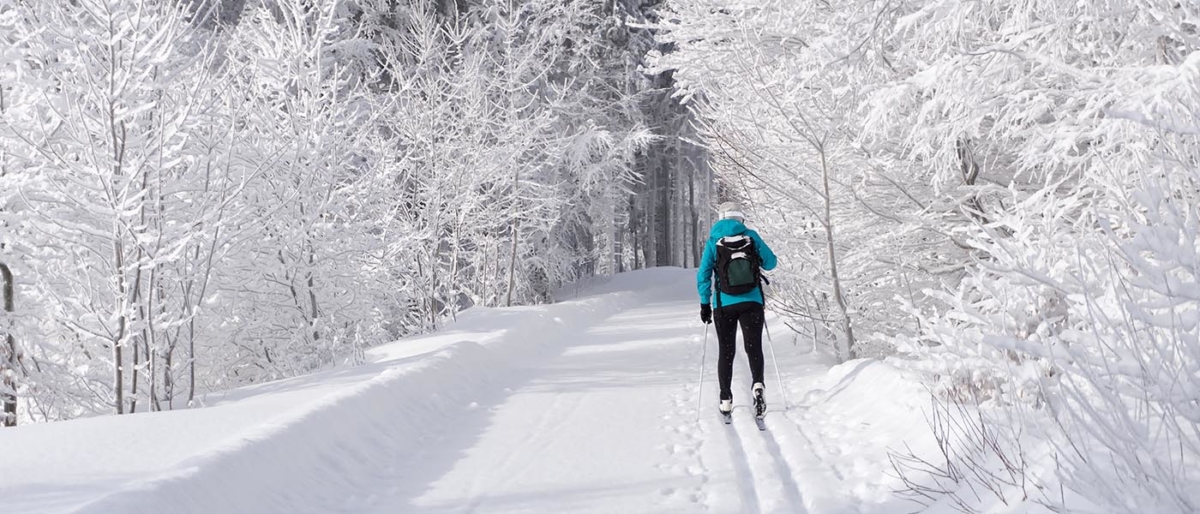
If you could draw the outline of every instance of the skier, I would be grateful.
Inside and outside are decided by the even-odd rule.
[[[719,343],[718,375],[720,388],[720,411],[727,416],[732,410],[731,382],[737,329],[741,324],[743,340],[752,375],[752,394],[756,417],[760,418],[765,414],[766,406],[764,387],[764,360],[762,348],[762,333],[764,325],[764,297],[760,283],[761,277],[760,270],[772,270],[777,264],[776,256],[755,231],[747,228],[744,223],[745,217],[738,203],[726,202],[719,206],[720,219],[712,227],[701,260],[697,276],[702,323],[709,324],[715,320],[717,338]],[[714,275],[716,279],[715,311],[711,305]]]

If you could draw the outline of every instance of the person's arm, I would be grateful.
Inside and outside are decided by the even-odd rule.
[[[775,268],[777,264],[777,257],[769,247],[756,232],[751,231],[750,234],[758,251],[761,261],[761,268],[764,270],[771,270]]]
[[[706,242],[697,273],[697,285],[701,305],[710,305],[712,293],[712,280],[713,270],[715,263],[715,247],[710,239]]]

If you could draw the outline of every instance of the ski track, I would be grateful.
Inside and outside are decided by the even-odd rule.
[[[768,442],[768,431],[760,431],[755,423],[752,409],[748,406],[744,408],[735,408],[733,423],[752,477],[757,498],[758,507],[755,511],[767,514],[783,514],[804,512],[804,507],[792,499],[798,495],[790,472],[786,472],[786,465],[780,467],[778,448],[773,451]]]
[[[734,422],[730,425],[725,425],[723,421],[719,420],[720,428],[724,430],[729,448],[729,459],[732,464],[736,478],[744,512],[763,512],[758,489],[756,475],[750,464],[751,454],[747,452],[738,433],[745,428],[740,428],[739,417],[735,409]],[[757,426],[752,428],[757,432]]]
[[[808,510],[802,507],[804,503],[803,495],[785,455],[774,435],[769,423],[766,430],[759,432],[764,436],[768,452],[776,464],[776,472],[784,481],[784,492],[786,496],[786,504],[792,507],[792,512],[804,512]]]

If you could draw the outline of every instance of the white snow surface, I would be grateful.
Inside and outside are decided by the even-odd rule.
[[[699,322],[693,270],[662,268],[622,274],[562,293],[555,305],[498,309],[471,308],[438,333],[401,340],[369,351],[371,363],[207,396],[201,408],[24,426],[0,431],[0,495],[5,513],[419,513],[670,512],[859,513],[910,512],[914,507],[890,494],[897,485],[886,456],[889,448],[933,449],[922,412],[929,400],[917,381],[885,363],[865,359],[836,366],[770,316],[768,326],[790,404],[786,405],[767,349],[768,431],[757,431],[749,405],[749,372],[740,348],[734,371],[735,424],[724,426],[717,415],[716,340],[709,331],[702,400],[696,401],[707,328]]]

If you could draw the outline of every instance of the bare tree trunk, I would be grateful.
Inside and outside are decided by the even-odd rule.
[[[15,426],[17,422],[17,401],[15,380],[11,377],[18,368],[18,354],[15,339],[11,332],[11,320],[15,307],[15,294],[14,277],[9,267],[5,263],[0,263],[0,277],[3,281],[3,308],[6,313],[5,323],[3,352],[0,352],[0,374],[3,378],[3,385],[6,392],[1,399],[3,403],[3,415],[0,421],[0,426]]]
[[[512,306],[512,297],[515,281],[515,267],[517,259],[518,241],[517,233],[518,225],[516,220],[514,219],[512,227],[511,256],[508,274],[508,280],[506,298],[506,306]]]
[[[195,398],[196,386],[196,359],[195,342],[196,338],[195,325],[195,306],[192,306],[188,322],[189,337],[188,346],[188,404],[191,405]]]
[[[158,393],[156,379],[156,360],[154,352],[150,349],[153,345],[148,341],[144,341],[147,365],[148,398],[149,402],[148,409],[151,411],[157,411],[161,410],[157,396]]]
[[[160,291],[157,285],[157,267],[151,270],[147,290],[147,308],[150,313],[147,319],[147,331],[148,337],[145,341],[145,351],[148,363],[147,374],[149,387],[150,411],[162,411],[159,396],[160,392],[157,386],[157,361],[158,347],[154,324],[154,301],[156,291]]]
[[[123,247],[119,232],[114,243],[114,255],[116,263],[119,300],[116,304],[121,311],[118,317],[118,330],[112,341],[112,349],[114,364],[114,376],[115,410],[117,414],[124,414],[123,356],[122,347],[128,323],[125,311],[125,297],[127,293],[124,281],[124,268]]]
[[[4,340],[0,345],[0,376],[2,380],[1,384],[11,393],[0,396],[0,402],[4,405],[0,417],[0,426],[15,426],[17,421],[16,414],[17,402],[15,381],[12,377],[18,367],[18,356],[15,339],[11,333],[15,299],[15,287],[13,274],[7,264],[0,262],[0,278],[3,282],[3,308],[6,313],[4,320],[3,329]],[[5,111],[4,88],[0,87],[0,114]],[[0,167],[0,177],[6,174],[4,169]],[[5,246],[0,243],[0,250]]]
[[[829,172],[825,150],[823,146],[818,148],[821,157],[824,203],[824,222],[826,237],[828,259],[833,287],[833,293],[841,315],[841,325],[846,338],[846,344],[845,349],[849,359],[856,359],[856,347],[847,305],[841,287],[837,266],[836,254],[834,244],[834,228],[831,213],[831,205],[832,201],[829,184]],[[840,351],[838,359],[843,360]]]
[[[122,350],[129,324],[128,313],[130,300],[126,277],[123,235],[120,218],[120,198],[110,198],[110,202],[116,202],[112,207],[118,219],[114,220],[113,237],[114,270],[118,294],[116,305],[118,312],[118,329],[112,341],[114,372],[115,411],[118,415],[124,413],[123,354]],[[113,194],[118,195],[122,188],[117,179],[123,175],[123,168],[127,139],[126,123],[117,117],[118,107],[115,102],[118,97],[118,67],[121,62],[117,54],[118,50],[123,50],[123,44],[118,40],[108,43],[108,88],[109,98],[107,106],[106,120],[113,161],[112,166],[112,180]],[[116,36],[118,31],[111,16],[108,21],[108,34]]]
[[[166,403],[168,409],[173,409],[174,389],[174,385],[172,371],[172,366],[174,353],[178,339],[179,331],[175,331],[175,337],[167,337],[166,346],[166,350],[163,356],[162,369],[162,383],[163,391],[162,396]]]
[[[518,243],[518,234],[519,222],[514,212],[512,219],[512,227],[511,256],[508,274],[508,281],[506,297],[506,306],[511,306],[512,302],[512,297],[515,281],[515,267],[517,259]],[[513,190],[519,202],[519,172],[514,172],[514,186]]]
[[[133,353],[131,362],[132,366],[131,375],[131,383],[130,396],[131,400],[129,412],[131,413],[135,413],[138,400],[137,394],[138,392],[138,380],[139,376],[138,369],[138,362],[140,358],[140,347],[137,341],[132,344],[133,349]]]
[[[458,284],[460,242],[459,239],[461,232],[462,217],[460,215],[456,221],[454,232],[453,250],[451,254],[451,268],[448,283],[452,285],[452,289],[459,289],[452,284]],[[450,312],[452,321],[456,321],[457,318],[456,313],[459,307],[459,294],[453,294],[449,300],[450,304],[449,312]]]
[[[647,168],[651,178],[650,189],[644,196],[641,212],[645,215],[642,233],[644,238],[641,244],[643,251],[643,265],[647,268],[657,265],[657,257],[658,243],[656,238],[658,234],[657,207],[657,200],[661,186],[657,167],[650,163]]]
[[[440,264],[438,255],[439,253],[436,249],[430,257],[430,264],[429,268],[430,274],[428,292],[427,291],[428,319],[432,330],[437,330],[438,313],[439,309],[438,300],[438,272]],[[435,242],[436,245],[440,246],[440,242]],[[440,227],[440,223],[434,225]]]
[[[492,290],[487,288],[487,276],[491,274],[490,266],[492,262],[492,251],[491,242],[486,245],[479,252],[482,257],[482,261],[479,265],[479,271],[475,274],[475,278],[479,283],[475,287],[475,291],[488,307],[492,307]]]
[[[803,300],[805,310],[807,310],[811,321],[812,326],[811,341],[812,345],[811,352],[816,353],[818,349],[818,333],[819,327],[817,314],[818,314],[817,310],[819,306],[815,294],[810,291],[809,293],[813,300],[813,305],[810,309],[808,301],[808,297],[801,295],[801,299]]]
[[[655,219],[657,223],[655,227],[656,238],[655,266],[669,266],[674,264],[672,261],[673,253],[671,244],[674,231],[672,230],[673,198],[673,187],[674,183],[672,169],[665,159],[659,159],[659,173],[660,177],[658,183],[657,208],[659,212]]]
[[[112,341],[112,349],[114,364],[114,376],[115,410],[117,414],[124,414],[123,353],[123,347],[129,323],[128,314],[128,297],[129,293],[126,282],[124,247],[119,220],[113,230],[113,252],[118,294],[116,305],[119,310],[118,317],[118,329]],[[117,158],[117,162],[114,166],[114,177],[120,176],[121,172],[124,142],[120,139],[114,126],[113,131],[114,152]],[[115,119],[115,112],[110,112],[110,119]]]
[[[693,164],[689,172],[688,195],[688,201],[690,212],[691,231],[690,244],[692,256],[692,266],[699,268],[700,262],[699,219],[699,214],[695,200],[695,168]],[[688,162],[692,162],[690,158]]]
[[[628,210],[629,216],[629,241],[631,245],[632,255],[631,269],[639,269],[640,241],[640,233],[641,221],[638,216],[640,216],[636,208],[636,194],[630,194]]]
[[[315,252],[313,241],[316,238],[311,233],[310,229],[305,228],[305,241],[303,248],[307,254],[307,268],[305,275],[306,294],[308,302],[308,311],[305,315],[312,331],[311,335],[314,342],[320,341],[321,335],[318,329],[318,319],[320,315],[320,311],[315,289],[315,275],[313,271],[315,268]],[[302,303],[297,297],[296,301],[298,306]],[[304,209],[302,204],[301,211],[303,213]]]
[[[130,412],[136,412],[139,376],[138,369],[140,354],[139,342],[144,344],[146,340],[146,331],[144,327],[141,334],[140,341],[134,340],[133,347],[130,396],[131,396]],[[138,319],[144,322],[147,314],[145,307],[139,304],[143,301],[141,296],[143,268],[139,265],[135,274],[131,301],[131,305],[138,305]],[[144,249],[139,245],[135,262],[139,263],[143,261]],[[144,197],[143,198],[141,212],[141,218],[139,225],[144,226],[145,220]],[[144,179],[143,184],[143,192],[145,191],[146,183]]]
[[[980,169],[969,140],[964,137],[956,141],[956,154],[959,160],[961,174],[965,186],[974,186],[979,175]],[[968,213],[973,219],[982,224],[986,224],[990,221],[984,216],[982,204],[977,194],[973,193],[967,201]]]

